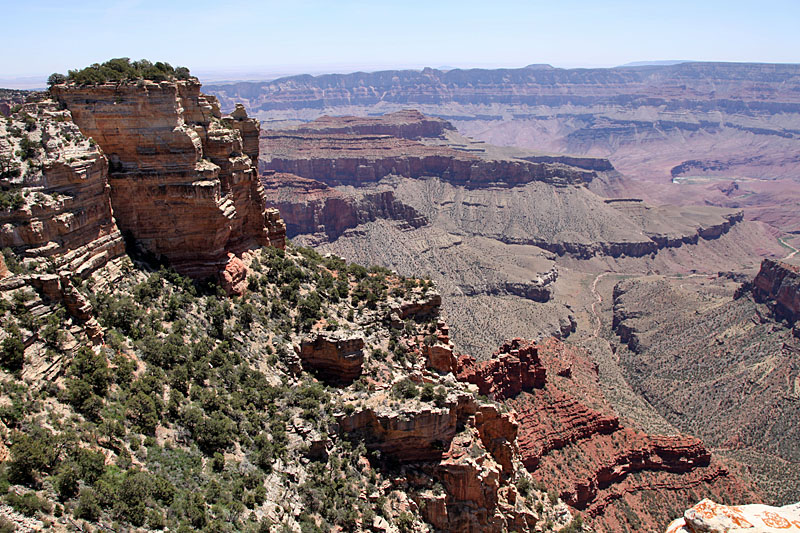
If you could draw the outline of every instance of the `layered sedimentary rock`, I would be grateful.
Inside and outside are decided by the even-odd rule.
[[[614,286],[613,327],[621,342],[616,351],[630,384],[661,414],[677,428],[694,433],[710,446],[724,448],[722,453],[748,465],[771,502],[786,503],[800,498],[800,456],[797,447],[800,430],[795,422],[800,414],[800,369],[797,364],[800,346],[791,326],[784,321],[791,313],[775,299],[780,292],[789,304],[792,299],[780,290],[791,287],[793,268],[773,260],[765,260],[755,281],[742,284],[725,276],[696,276],[676,282],[658,277],[621,281]],[[687,386],[687,375],[693,376],[691,386]]]
[[[333,383],[350,383],[361,374],[364,357],[363,349],[365,340],[360,336],[348,336],[334,333],[322,332],[304,340],[299,347],[299,355],[304,367],[318,375],[322,380]]]
[[[524,345],[521,339],[516,339],[505,344],[498,349],[487,362],[479,363],[469,356],[462,356],[458,362],[458,379],[477,385],[481,394],[488,396],[499,401],[514,397],[523,391],[530,391],[535,387],[543,387],[546,382],[546,372],[538,356],[538,350],[536,346],[531,344]]]
[[[596,69],[563,69],[541,66],[535,68],[401,71],[290,77],[266,82],[248,82],[210,87],[210,92],[220,97],[224,109],[232,109],[235,102],[244,102],[261,120],[313,120],[323,113],[371,115],[413,107],[451,121],[461,132],[494,144],[520,146],[549,153],[576,154],[608,159],[629,179],[619,187],[597,187],[609,195],[645,195],[653,204],[707,204],[744,210],[748,219],[762,220],[789,232],[800,230],[800,217],[796,208],[800,192],[793,181],[800,168],[798,153],[800,122],[798,65],[687,62],[674,65],[649,65]]]
[[[732,531],[745,531],[755,533],[774,533],[800,530],[800,504],[795,504],[779,507],[775,507],[759,504],[737,505],[724,505],[716,503],[709,499],[704,499],[685,512],[683,517],[672,522],[666,529],[666,533],[726,533]]]
[[[764,259],[759,272],[752,282],[752,292],[757,301],[770,301],[776,314],[793,322],[800,318],[800,267],[769,259]]]
[[[277,211],[265,209],[263,188],[257,178],[254,158],[258,156],[257,144],[258,124],[238,108],[232,116],[222,117],[215,99],[200,93],[200,84],[194,81],[160,82],[141,81],[136,83],[108,84],[88,87],[63,84],[52,88],[53,95],[70,110],[81,131],[99,144],[110,161],[109,179],[115,216],[121,230],[129,233],[144,250],[167,260],[179,272],[198,278],[218,275],[234,254],[239,254],[254,247],[269,245],[280,247],[284,246],[285,230]]]
[[[378,191],[359,195],[349,195],[319,181],[288,174],[264,171],[261,180],[265,188],[268,206],[278,209],[286,225],[287,236],[291,238],[300,234],[320,235],[324,240],[335,240],[347,230],[362,224],[379,219],[395,220],[406,224],[410,227],[419,227],[427,223],[426,219],[413,208],[397,200],[391,190]]]
[[[637,523],[646,528],[658,527],[693,489],[712,494],[749,494],[747,487],[711,456],[700,440],[687,436],[652,436],[625,426],[606,402],[597,382],[596,368],[580,350],[553,339],[538,344],[516,338],[502,347],[490,360],[478,362],[461,355],[457,364],[459,378],[477,384],[482,392],[490,394],[515,412],[519,427],[517,441],[522,462],[543,484],[556,490],[564,501],[587,514],[597,531],[618,531],[621,524],[634,525],[628,514],[632,508]],[[658,498],[658,504],[648,503],[654,498]]]
[[[440,143],[424,143],[401,137],[361,133],[315,133],[315,121],[302,130],[261,131],[261,150],[264,155],[259,169],[289,173],[322,181],[330,185],[361,185],[375,182],[386,176],[397,175],[414,178],[437,177],[452,184],[472,188],[490,185],[513,186],[538,181],[560,186],[589,183],[594,177],[594,172],[556,163],[533,162],[511,157],[493,157],[475,150],[462,150]],[[351,118],[347,117],[342,121],[346,124]],[[329,124],[334,119],[327,119],[324,124]]]
[[[0,247],[8,247],[31,264],[49,262],[53,270],[65,270],[80,277],[85,277],[94,270],[124,252],[124,242],[113,217],[108,184],[108,163],[101,151],[82,135],[71,119],[69,111],[60,111],[53,102],[27,103],[22,112],[32,126],[23,134],[17,133],[23,125],[23,115],[19,114],[0,124],[0,152],[9,167],[4,172],[3,187],[20,198],[18,205],[0,210]],[[33,157],[22,158],[17,154],[24,137],[37,146]]]
[[[455,130],[452,124],[439,118],[426,116],[413,108],[392,113],[388,113],[380,117],[336,117],[324,116],[308,124],[295,128],[295,131],[307,133],[342,133],[368,135],[388,135],[401,138],[414,139],[440,137],[447,131]]]
[[[494,405],[476,402],[471,393],[453,392],[436,407],[412,400],[390,405],[379,394],[369,398],[366,405],[351,414],[343,414],[338,418],[340,431],[348,438],[362,442],[382,464],[403,464],[404,482],[415,488],[415,498],[425,519],[437,529],[449,531],[485,531],[532,530],[539,519],[528,506],[514,505],[520,497],[512,483],[519,464],[516,443],[517,425],[513,415],[500,413]],[[433,493],[431,485],[437,481],[445,493]]]

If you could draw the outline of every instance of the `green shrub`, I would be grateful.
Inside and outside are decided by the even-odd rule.
[[[45,499],[39,498],[34,492],[30,492],[20,495],[14,492],[9,492],[6,498],[7,502],[17,511],[27,516],[31,517],[35,516],[37,512],[49,512],[52,508],[52,504]]]
[[[101,84],[108,82],[121,82],[142,79],[157,81],[176,79],[184,80],[191,78],[190,69],[183,67],[173,68],[169,63],[163,62],[153,63],[145,59],[131,62],[129,58],[115,58],[101,64],[95,63],[83,69],[69,71],[65,81],[81,85]],[[59,74],[52,74],[47,83],[51,86],[62,82],[63,76]],[[51,78],[54,83],[50,84]]]
[[[24,355],[25,347],[19,329],[14,325],[10,325],[7,330],[10,335],[2,342],[2,346],[0,350],[0,364],[2,364],[3,368],[10,372],[18,372],[23,368],[24,362]]]
[[[394,384],[392,388],[392,395],[398,398],[409,399],[417,397],[419,393],[418,387],[413,381],[408,378],[403,378],[403,379]]]

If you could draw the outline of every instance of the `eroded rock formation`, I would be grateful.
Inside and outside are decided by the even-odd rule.
[[[304,367],[317,375],[323,380],[328,382],[349,384],[361,374],[364,357],[363,349],[364,345],[364,337],[325,332],[321,332],[303,340],[299,348],[299,355]]]
[[[375,191],[361,195],[349,195],[319,181],[289,174],[264,171],[261,178],[267,197],[267,205],[278,209],[286,225],[287,236],[292,237],[302,234],[318,235],[326,241],[333,241],[349,229],[354,228],[361,224],[380,219],[396,220],[414,228],[420,227],[427,223],[425,217],[411,207],[397,200],[392,190]]]
[[[605,400],[597,382],[596,368],[581,350],[551,338],[539,344],[518,339],[505,344],[490,360],[477,362],[468,356],[461,356],[458,361],[458,377],[477,385],[482,393],[490,395],[514,411],[519,425],[517,441],[522,462],[543,485],[554,488],[568,505],[587,513],[597,531],[618,531],[619,524],[630,523],[630,517],[625,518],[625,509],[633,508],[641,527],[657,527],[663,523],[665,514],[696,486],[710,494],[749,493],[746,487],[709,453],[700,440],[689,436],[654,436],[626,427]],[[656,505],[642,505],[657,492],[662,500]],[[668,487],[669,496],[659,492]]]
[[[447,131],[455,130],[451,123],[439,118],[426,116],[413,108],[386,114],[380,117],[359,117],[355,116],[343,117],[337,117],[323,116],[308,124],[295,128],[295,131],[306,133],[340,133],[370,135],[388,135],[401,138],[414,139],[440,137]]]
[[[559,186],[589,183],[595,176],[594,172],[558,163],[533,162],[518,158],[494,156],[479,150],[461,149],[457,146],[448,146],[444,143],[422,143],[402,137],[361,133],[316,133],[315,121],[302,130],[261,131],[261,150],[263,154],[259,169],[293,174],[322,181],[330,185],[362,185],[376,182],[385,176],[396,175],[414,178],[435,176],[451,184],[472,188],[490,185],[510,187],[536,181],[544,182]],[[341,119],[346,126],[353,118],[325,119],[323,126]]]
[[[685,512],[683,517],[672,522],[666,529],[666,533],[725,533],[739,530],[756,533],[774,533],[786,531],[794,531],[800,529],[800,504],[795,504],[777,507],[758,504],[740,505],[724,505],[716,503],[709,499],[704,499]]]
[[[793,322],[800,318],[800,267],[769,259],[764,259],[759,272],[752,282],[752,292],[757,301],[770,301],[776,314]]]
[[[124,242],[113,217],[108,184],[108,163],[101,151],[82,134],[71,120],[70,112],[58,110],[54,102],[46,102],[25,104],[23,113],[31,125],[25,134],[18,133],[23,126],[23,114],[0,125],[0,152],[8,168],[3,169],[3,187],[19,197],[18,205],[0,210],[0,247],[9,247],[29,263],[49,262],[53,271],[65,270],[82,278],[124,252]],[[31,157],[20,158],[19,146],[24,142],[38,146]]]
[[[197,278],[219,275],[233,255],[264,245],[284,247],[285,230],[277,211],[265,209],[263,188],[256,176],[258,122],[247,118],[241,107],[230,116],[222,117],[215,98],[200,94],[200,84],[192,80],[156,83],[146,81],[83,87],[71,84],[54,86],[51,92],[70,112],[83,133],[96,141],[110,160],[109,177],[114,214],[121,230],[129,233],[144,250],[166,259],[179,272]]]

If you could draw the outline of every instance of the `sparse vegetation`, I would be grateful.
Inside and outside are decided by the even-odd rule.
[[[190,70],[184,66],[175,68],[166,62],[154,62],[144,59],[132,61],[128,58],[115,58],[101,64],[96,63],[82,69],[70,70],[66,76],[58,73],[52,73],[48,79],[49,86],[65,83],[74,83],[80,85],[91,85],[112,82],[120,82],[140,80],[163,81],[176,79],[183,80],[191,78]]]

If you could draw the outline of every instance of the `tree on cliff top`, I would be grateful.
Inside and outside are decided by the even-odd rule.
[[[185,67],[174,68],[167,62],[154,62],[144,59],[132,62],[129,58],[115,58],[101,64],[96,63],[79,70],[70,70],[67,76],[57,73],[52,73],[48,79],[48,85],[51,86],[63,83],[72,83],[83,85],[101,84],[108,82],[119,82],[139,80],[163,81],[176,79],[181,80],[192,78],[189,69]]]

